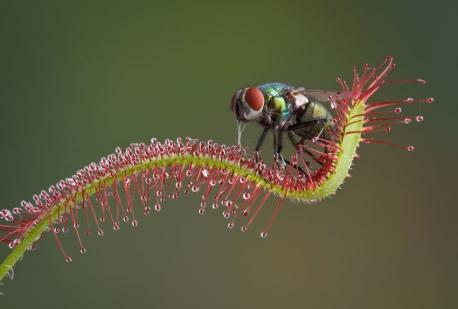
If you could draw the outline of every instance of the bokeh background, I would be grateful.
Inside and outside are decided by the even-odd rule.
[[[118,233],[108,229],[103,239],[92,235],[86,241],[88,253],[80,256],[73,236],[64,237],[65,246],[73,256],[73,263],[65,263],[50,234],[45,237],[36,252],[29,253],[15,268],[15,280],[5,280],[0,299],[1,308],[425,308],[458,308],[458,241],[456,189],[457,165],[456,127],[457,9],[453,2],[393,1],[351,1],[328,3],[321,1],[234,1],[223,3],[188,2],[40,1],[2,1],[0,5],[0,188],[1,208],[10,208],[77,169],[130,142],[189,136],[228,144],[236,142],[235,122],[228,106],[232,92],[240,86],[276,80],[312,88],[336,89],[335,76],[351,77],[352,64],[378,63],[388,55],[395,55],[398,65],[392,78],[426,78],[427,86],[403,85],[385,88],[379,98],[435,96],[435,104],[409,108],[412,115],[423,114],[426,121],[394,129],[386,139],[417,146],[413,153],[375,144],[362,147],[351,177],[335,197],[312,206],[287,203],[266,241],[258,237],[268,211],[249,232],[229,231],[220,211],[197,216],[198,195],[167,202],[162,213],[142,218],[137,229],[125,224]],[[250,126],[243,142],[252,147],[260,128]],[[9,249],[1,247],[0,256],[4,257]]]

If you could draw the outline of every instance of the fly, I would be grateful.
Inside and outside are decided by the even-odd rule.
[[[246,87],[238,89],[234,94],[231,101],[231,109],[235,115],[238,123],[238,141],[241,146],[241,135],[246,122],[257,122],[262,126],[263,130],[256,144],[255,151],[255,157],[259,161],[259,152],[268,131],[272,129],[274,133],[274,155],[277,163],[290,163],[282,157],[283,141],[283,136],[285,132],[293,145],[297,150],[306,141],[314,138],[329,139],[330,133],[334,126],[332,120],[333,116],[325,105],[333,105],[336,99],[346,95],[339,92],[319,90],[307,90],[302,87],[297,88],[286,84],[273,82],[263,84],[253,87]]]

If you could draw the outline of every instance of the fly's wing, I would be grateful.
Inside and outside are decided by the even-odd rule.
[[[293,105],[295,109],[303,109],[304,107],[310,100],[319,102],[320,103],[329,103],[333,110],[336,106],[338,101],[347,99],[351,100],[352,96],[350,91],[340,91],[322,90],[318,90],[306,89],[302,87],[289,90],[285,93],[286,99]]]
[[[342,91],[322,90],[298,88],[300,89],[300,93],[305,95],[306,96],[316,100],[323,103],[328,102],[336,101],[337,100],[350,99],[352,98],[351,91]]]

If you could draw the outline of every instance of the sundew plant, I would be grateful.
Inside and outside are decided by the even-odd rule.
[[[0,265],[0,281],[13,275],[13,267],[22,258],[26,251],[35,249],[43,236],[51,234],[66,262],[72,262],[72,253],[67,251],[59,236],[62,233],[73,233],[82,254],[86,253],[84,238],[94,232],[101,238],[108,227],[118,231],[123,223],[137,226],[140,214],[148,215],[161,210],[166,199],[177,199],[189,193],[199,193],[203,196],[197,209],[200,216],[210,209],[221,209],[229,229],[237,227],[242,231],[247,231],[270,197],[276,199],[275,208],[270,211],[271,215],[260,232],[261,237],[265,238],[282,207],[290,202],[309,204],[335,194],[348,176],[359,146],[363,144],[384,144],[410,151],[414,151],[414,146],[397,144],[390,141],[376,139],[370,134],[376,132],[389,132],[392,126],[424,121],[422,115],[403,115],[403,106],[419,103],[433,103],[433,98],[415,99],[411,97],[373,102],[371,98],[380,88],[390,84],[414,83],[425,84],[425,80],[389,80],[388,76],[395,66],[392,57],[387,57],[385,61],[376,67],[365,65],[359,70],[354,66],[351,86],[338,77],[337,81],[342,92],[350,94],[329,99],[333,125],[328,130],[326,135],[318,136],[297,146],[286,164],[273,163],[267,164],[239,145],[223,145],[211,140],[201,141],[190,138],[160,141],[153,138],[149,143],[135,143],[124,149],[117,147],[113,153],[101,158],[98,163],[92,162],[75,173],[33,196],[33,202],[23,200],[16,208],[0,210],[0,241],[12,249]]]

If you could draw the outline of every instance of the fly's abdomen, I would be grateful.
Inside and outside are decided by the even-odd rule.
[[[313,109],[311,114],[311,118],[314,120],[318,120],[320,119],[327,120],[332,118],[332,116],[331,114],[325,106],[319,103],[310,103],[313,104]]]

